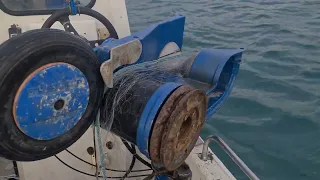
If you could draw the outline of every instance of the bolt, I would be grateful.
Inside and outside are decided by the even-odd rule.
[[[54,108],[55,110],[59,110],[63,109],[64,105],[65,105],[65,101],[61,99],[57,100],[54,104]]]
[[[109,141],[106,143],[106,147],[111,150],[113,147],[113,143],[110,141]]]
[[[94,148],[93,147],[89,147],[88,146],[87,151],[89,155],[93,155],[94,153]]]

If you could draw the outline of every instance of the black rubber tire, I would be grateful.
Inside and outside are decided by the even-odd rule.
[[[40,29],[26,32],[7,41],[0,45],[0,138],[0,155],[10,160],[23,161],[33,161],[46,158],[58,153],[71,145],[81,137],[93,122],[98,110],[103,96],[104,86],[99,70],[100,64],[92,48],[81,38],[64,31],[52,29]],[[64,62],[72,65],[78,68],[87,78],[90,90],[88,107],[77,124],[65,134],[51,140],[37,140],[30,137],[21,132],[16,125],[13,116],[13,103],[15,95],[19,87],[27,76],[35,70],[42,66],[54,62]]]

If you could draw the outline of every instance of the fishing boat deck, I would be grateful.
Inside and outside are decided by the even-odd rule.
[[[43,160],[32,162],[17,162],[20,176],[19,179],[24,180],[49,180],[53,179],[66,180],[77,180],[81,179],[90,180],[96,179],[96,177],[91,177],[75,171],[67,167],[54,157],[51,157]],[[192,180],[236,180],[233,176],[214,153],[210,149],[211,159],[207,161],[202,161],[199,157],[199,155],[202,151],[202,147],[203,143],[202,139],[199,139],[194,149],[187,159],[186,162],[191,168],[193,176]],[[123,144],[120,138],[102,129],[102,134],[104,147],[103,147],[106,157],[105,161],[106,167],[111,169],[126,170],[129,168],[132,159],[132,155]],[[92,156],[87,153],[87,148],[93,146],[93,134],[91,127],[75,144],[67,149],[72,152],[77,156],[90,163],[94,163],[94,160]],[[64,150],[56,156],[63,160],[64,162],[78,170],[94,175],[96,170],[93,166],[84,163],[74,157]],[[15,175],[12,162],[4,159],[0,159],[0,180],[7,180],[10,178],[4,178],[10,176]],[[118,177],[122,177],[125,172],[117,172],[107,171],[107,176]],[[147,169],[147,167],[139,161],[136,161],[133,170]],[[142,172],[133,172],[128,175],[133,176],[151,174],[153,171],[144,171]],[[104,145],[108,142],[112,142],[113,148],[109,149]],[[146,177],[137,177],[127,178],[125,179],[138,180],[145,178]]]

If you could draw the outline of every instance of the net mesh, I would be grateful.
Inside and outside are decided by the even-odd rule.
[[[179,56],[171,57],[164,58],[160,60],[148,62],[127,67],[121,69],[116,72],[113,77],[114,87],[111,89],[106,90],[105,98],[105,102],[108,106],[107,111],[103,113],[105,121],[102,123],[102,127],[107,130],[110,131],[115,118],[115,112],[124,113],[129,113],[126,105],[131,103],[134,94],[131,94],[138,89],[142,89],[146,90],[155,88],[167,82],[179,82],[184,83],[193,62],[194,56],[190,58],[186,58],[180,54]],[[139,98],[147,98],[147,93],[144,97],[142,94]],[[137,115],[131,114],[135,117]]]

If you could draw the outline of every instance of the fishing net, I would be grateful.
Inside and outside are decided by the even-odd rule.
[[[193,80],[187,78],[194,59],[194,56],[187,58],[181,55],[173,57],[168,57],[161,60],[148,62],[123,68],[117,71],[114,75],[114,87],[106,90],[104,103],[107,110],[103,112],[102,125],[103,129],[110,131],[112,128],[113,123],[115,123],[119,126],[121,126],[114,117],[139,120],[139,119],[144,107],[141,107],[142,102],[147,101],[154,91],[166,82],[173,82],[185,84]]]
[[[186,94],[197,89],[205,91],[212,86],[208,84],[199,82],[189,78],[190,71],[195,59],[196,54],[187,58],[182,55],[171,57],[167,57],[160,60],[147,62],[140,64],[128,66],[120,69],[113,74],[113,88],[106,89],[102,107],[101,110],[101,128],[114,135],[114,134],[128,142],[138,145],[141,151],[145,156],[144,145],[139,145],[139,138],[142,132],[139,128],[141,124],[143,114],[147,112],[146,110],[147,104],[153,95],[157,94],[157,90],[164,87],[168,83],[180,84],[176,87],[182,86],[186,87],[189,86],[189,90],[175,98],[177,102],[172,102],[177,105]],[[193,142],[193,139],[198,137],[195,129],[194,132],[189,134],[193,136],[188,141]],[[171,95],[168,91],[163,102],[164,104]],[[162,108],[163,104],[156,107],[156,113],[159,113]],[[190,111],[181,107],[181,114],[189,112]],[[146,130],[150,133],[148,138],[151,138],[151,134],[153,134],[153,128]],[[110,135],[108,132],[102,139],[107,139]],[[203,120],[199,120],[192,121],[192,123],[205,121],[203,116]],[[153,122],[157,121],[157,115],[154,116]],[[197,103],[197,100],[190,100],[191,103]],[[126,148],[120,148],[120,151],[127,151]],[[128,152],[121,152],[125,157]],[[126,161],[127,167],[130,165],[129,161]],[[186,158],[190,151],[184,150],[187,153]],[[171,120],[166,120],[169,125]],[[200,104],[195,108],[200,108]],[[205,114],[206,108],[203,108]],[[132,158],[125,158],[130,160]],[[175,90],[170,93],[176,92]],[[201,128],[202,124],[198,127]],[[146,138],[147,136],[142,135]],[[153,161],[155,160],[151,157]]]

